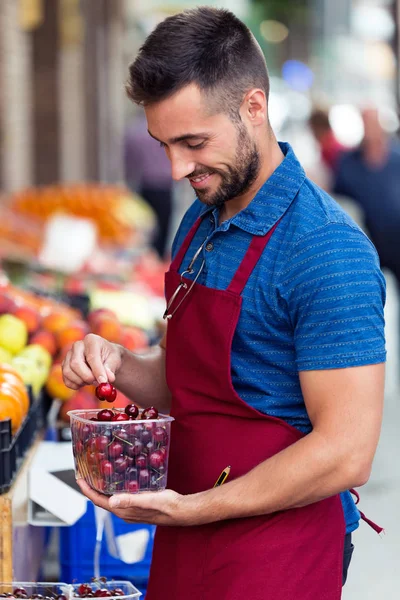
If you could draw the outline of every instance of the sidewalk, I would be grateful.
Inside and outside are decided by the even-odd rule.
[[[370,480],[367,485],[360,489],[361,499],[360,508],[367,516],[386,529],[386,534],[379,537],[369,526],[362,522],[359,529],[354,533],[353,540],[355,549],[347,583],[343,593],[343,600],[398,600],[400,596],[400,391],[398,385],[398,362],[395,358],[399,356],[397,331],[399,331],[398,313],[399,309],[397,295],[393,281],[387,278],[386,332],[388,355],[386,395],[382,433]]]

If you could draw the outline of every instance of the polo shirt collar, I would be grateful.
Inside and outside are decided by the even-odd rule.
[[[253,235],[265,235],[282,216],[287,210],[296,196],[305,179],[306,175],[289,143],[278,142],[285,157],[282,162],[265,183],[247,207],[230,219],[224,222],[218,229],[227,230],[232,224]],[[215,222],[218,222],[218,210],[211,207],[205,207],[201,214],[213,211]]]

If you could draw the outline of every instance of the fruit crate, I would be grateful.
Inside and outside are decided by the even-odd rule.
[[[10,488],[15,479],[18,472],[23,463],[24,456],[31,446],[36,436],[37,432],[44,428],[46,416],[52,401],[44,389],[36,399],[33,396],[31,388],[28,388],[30,401],[30,407],[27,415],[24,421],[14,437],[11,435],[11,419],[0,421],[0,494],[6,493]]]
[[[61,579],[68,581],[76,581],[81,582],[90,581],[94,574],[94,556],[96,540],[96,522],[93,504],[88,503],[87,512],[73,526],[60,528],[59,560],[61,568]],[[142,524],[134,525],[125,522],[112,515],[113,528],[116,537],[123,536],[136,531],[144,529],[148,531],[148,542],[142,561],[128,564],[119,559],[112,557],[108,550],[106,539],[102,541],[100,556],[100,575],[110,580],[129,580],[143,593],[146,591],[152,555],[155,526]]]

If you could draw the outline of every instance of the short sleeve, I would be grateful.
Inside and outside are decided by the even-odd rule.
[[[384,308],[386,295],[385,280],[379,266],[379,260],[374,246],[361,230],[346,223],[329,223],[304,237],[295,246],[282,274],[281,297],[286,305],[286,310],[293,332],[297,367],[299,371],[308,370],[341,368],[381,363],[386,360],[384,328]]]

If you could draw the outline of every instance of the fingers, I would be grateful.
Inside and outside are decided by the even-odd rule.
[[[110,510],[109,501],[108,497],[99,493],[94,490],[80,477],[77,482],[83,494],[96,505],[106,510]]]
[[[83,340],[74,344],[72,348],[67,354],[63,363],[62,370],[63,368],[63,376],[65,384],[72,389],[78,389],[80,386],[94,384],[95,378],[90,368],[87,364],[85,358],[85,349]]]
[[[115,380],[115,372],[120,367],[121,361],[121,356],[119,347],[94,334],[89,334],[81,341],[76,342],[67,354],[63,364],[63,376],[65,384],[72,389],[77,389],[83,386],[110,381],[112,384]]]
[[[103,344],[106,342],[100,337],[93,334],[88,334],[84,340],[84,357],[95,379],[99,383],[104,383],[108,381],[109,372],[106,368],[102,358]]]

